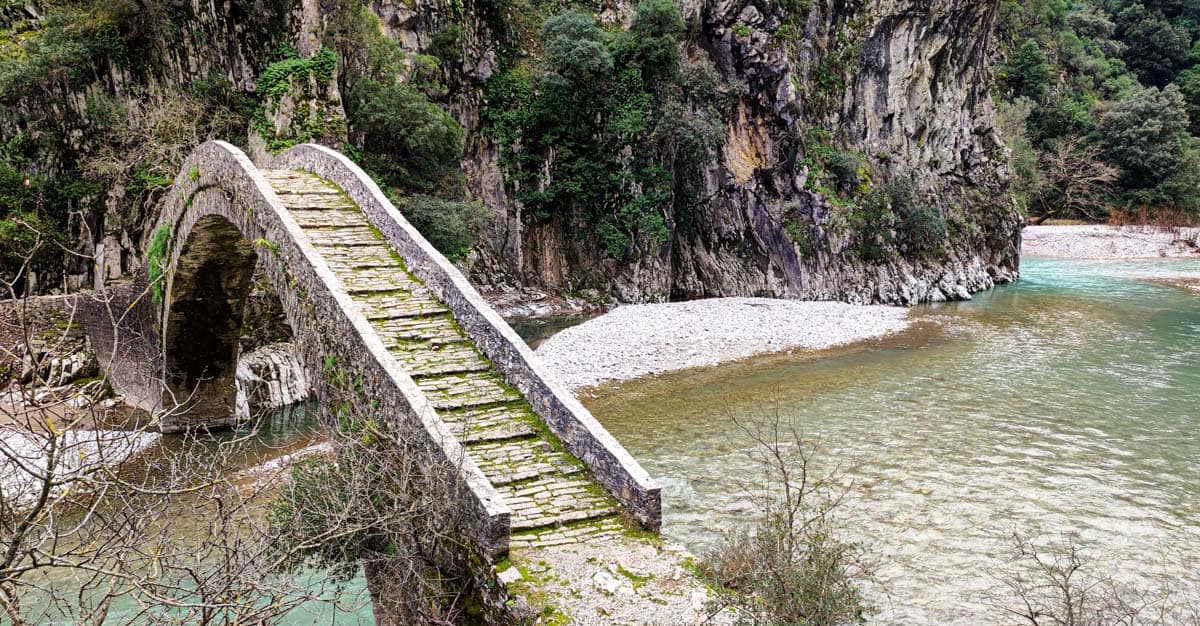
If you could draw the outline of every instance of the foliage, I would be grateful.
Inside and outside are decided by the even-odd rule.
[[[1189,139],[1186,104],[1180,90],[1173,85],[1162,91],[1155,87],[1146,88],[1113,105],[1101,118],[1098,128],[1109,158],[1126,172],[1127,188],[1152,188],[1183,168],[1186,161],[1185,147]]]
[[[1123,56],[1130,67],[1144,84],[1163,88],[1171,82],[1188,61],[1191,48],[1192,37],[1183,25],[1172,23],[1159,11],[1153,11],[1139,3],[1132,3],[1117,15],[1117,36],[1128,46]]]
[[[408,84],[397,82],[381,82],[365,76],[356,79],[347,95],[346,108],[360,159],[365,168],[382,177],[389,185],[412,191],[429,192],[437,190],[456,175],[463,148],[463,129],[451,115]]]
[[[32,31],[21,39],[15,54],[11,50],[0,66],[0,102],[11,104],[24,97],[50,97],[58,87],[76,88],[94,79],[105,70],[103,64],[109,62],[120,65],[130,60],[128,47],[119,30],[120,21],[127,16],[123,3],[116,3],[106,6],[94,3],[80,6],[69,5],[56,7],[45,16],[40,29]]]
[[[485,130],[501,147],[501,161],[516,198],[526,205],[533,220],[554,220],[580,240],[591,238],[610,256],[621,261],[666,239],[670,214],[699,201],[703,185],[702,166],[721,142],[719,80],[706,62],[679,62],[678,45],[684,29],[679,9],[669,0],[648,0],[640,4],[628,31],[607,35],[592,16],[573,9],[547,18],[540,33],[543,64],[537,73],[518,66],[496,75],[488,82],[484,112]]]
[[[479,202],[466,202],[450,200],[424,195],[415,195],[406,198],[400,203],[399,207],[404,216],[415,226],[430,243],[452,261],[464,259],[470,251],[478,232],[485,224],[490,212]]]
[[[1200,11],[1195,3],[1128,0],[1003,0],[996,30],[1008,60],[1002,69],[1001,111],[1019,111],[1025,121],[1023,130],[1008,125],[1003,131],[1012,149],[1017,198],[1039,220],[1051,215],[1102,220],[1111,214],[1173,215],[1178,208],[1200,213],[1200,190],[1187,173],[1198,167],[1193,139],[1200,131],[1200,35]]]
[[[310,58],[299,58],[295,50],[285,47],[282,51],[284,58],[267,66],[257,79],[256,90],[261,102],[254,120],[255,131],[267,142],[267,149],[272,152],[278,152],[295,145],[338,135],[340,121],[319,96],[333,79],[337,64],[336,52],[324,47]],[[272,118],[277,114],[281,100],[295,89],[301,100],[281,130]],[[315,100],[315,110],[308,104]]]
[[[1051,77],[1051,70],[1046,58],[1037,42],[1031,38],[1022,45],[1012,63],[1006,70],[1006,83],[1014,95],[1018,97],[1026,97],[1036,100],[1041,99],[1048,88]]]
[[[903,207],[899,212],[901,237],[907,248],[919,254],[932,254],[942,251],[948,236],[947,222],[939,209],[931,205],[914,203]]]
[[[171,254],[172,236],[169,226],[162,226],[154,232],[147,248],[147,269],[153,302],[157,305],[162,303],[164,293],[166,265]]]
[[[592,16],[581,11],[570,10],[547,19],[541,33],[541,40],[545,62],[549,69],[568,82],[575,83],[602,77],[611,72],[613,64],[612,55],[606,44],[606,36]]]

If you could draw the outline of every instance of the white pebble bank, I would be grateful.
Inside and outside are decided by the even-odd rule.
[[[1050,226],[1027,226],[1023,231],[1022,255],[1029,257],[1102,260],[1157,258],[1171,257],[1198,258],[1194,243],[1199,237],[1195,229],[1166,230],[1149,227],[1121,227],[1104,225]]]
[[[800,349],[817,350],[875,338],[903,330],[909,325],[908,309],[884,306],[861,306],[830,302],[808,302],[754,298],[722,298],[673,303],[621,306],[607,314],[556,334],[538,348],[537,353],[572,391],[608,381],[626,380],[676,370],[704,367],[761,354]]]

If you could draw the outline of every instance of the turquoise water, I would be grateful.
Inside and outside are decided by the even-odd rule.
[[[1200,297],[1184,289],[1146,281],[1200,273],[1200,262],[1100,263],[1028,260],[1020,282],[979,295],[971,302],[927,306],[914,310],[915,327],[897,336],[820,357],[777,357],[613,386],[584,401],[600,420],[664,486],[664,533],[701,552],[752,511],[741,484],[758,474],[746,453],[753,447],[733,422],[762,420],[776,406],[809,437],[819,441],[818,463],[837,470],[849,496],[839,513],[849,538],[867,545],[876,564],[877,582],[869,585],[880,623],[994,623],[1006,620],[990,604],[1013,557],[1011,533],[1071,539],[1098,568],[1126,583],[1200,593]]]

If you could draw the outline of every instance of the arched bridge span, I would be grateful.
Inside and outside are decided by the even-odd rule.
[[[658,486],[570,393],[555,381],[529,349],[462,276],[402,216],[364,172],[340,153],[313,144],[294,147],[260,170],[236,146],[209,141],[186,160],[155,231],[164,272],[157,311],[161,348],[161,390],[145,404],[159,415],[161,429],[167,432],[230,424],[234,413],[234,376],[244,304],[257,260],[277,292],[320,401],[338,396],[337,382],[321,373],[332,361],[354,378],[359,403],[355,411],[405,433],[405,453],[427,458],[430,471],[449,472],[451,489],[479,551],[495,558],[514,546],[572,542],[619,532],[622,509],[644,526],[657,531],[662,517]]]

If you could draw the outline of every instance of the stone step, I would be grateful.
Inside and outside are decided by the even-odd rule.
[[[443,374],[487,371],[492,365],[469,343],[461,342],[437,344],[407,344],[390,347],[389,350],[407,373],[415,377]]]
[[[459,438],[462,443],[469,444],[533,436],[537,431],[530,421],[536,419],[527,403],[520,401],[499,405],[441,412],[441,416],[443,420]]]
[[[618,535],[626,529],[618,516],[611,515],[582,522],[555,527],[527,530],[513,533],[510,538],[510,548],[514,549],[572,544],[602,539]]]
[[[389,267],[399,265],[399,261],[384,244],[380,243],[375,246],[360,246],[341,248],[329,248],[322,250],[322,255],[332,268],[336,271],[352,269],[375,267]]]
[[[373,246],[379,245],[381,242],[376,233],[366,226],[359,227],[327,228],[310,228],[304,229],[311,242],[315,247],[335,247],[342,248],[346,247]]]
[[[437,345],[461,342],[466,339],[453,322],[452,317],[448,314],[432,316],[394,318],[385,320],[376,320],[371,322],[387,346],[401,347],[405,344],[420,342]]]
[[[525,439],[509,440],[498,442],[476,443],[469,447],[468,454],[474,459],[492,484],[496,486],[547,476],[557,476],[562,477],[580,473],[582,469],[578,463],[565,454],[557,450],[547,441],[531,437]]]
[[[375,294],[402,291],[410,292],[421,285],[399,267],[390,268],[368,268],[337,274],[350,294],[358,293]]]
[[[440,375],[420,378],[416,381],[436,409],[451,409],[500,403],[520,399],[520,394],[515,390],[502,383],[498,376],[490,372],[476,372],[474,373]]]
[[[611,497],[601,492],[592,481],[584,477],[568,478],[550,476],[528,481],[523,481],[497,486],[497,490],[512,511],[512,531],[554,527],[581,521],[609,516],[617,513],[617,504]]]
[[[345,195],[340,189],[313,175],[301,172],[290,173],[275,171],[264,171],[264,175],[276,193],[282,197],[288,195],[318,195],[341,196]]]
[[[368,320],[375,321],[395,319],[407,317],[448,313],[448,308],[432,297],[424,287],[418,287],[408,291],[377,295],[362,294],[354,298],[359,304],[364,314]]]
[[[331,210],[351,210],[358,215],[362,215],[356,204],[344,195],[331,195],[324,193],[303,192],[305,193],[292,193],[280,195],[281,202],[292,212],[305,212]]]
[[[291,215],[303,229],[317,228],[338,228],[359,226],[363,224],[362,215],[356,210],[352,211],[337,209],[291,211]]]

